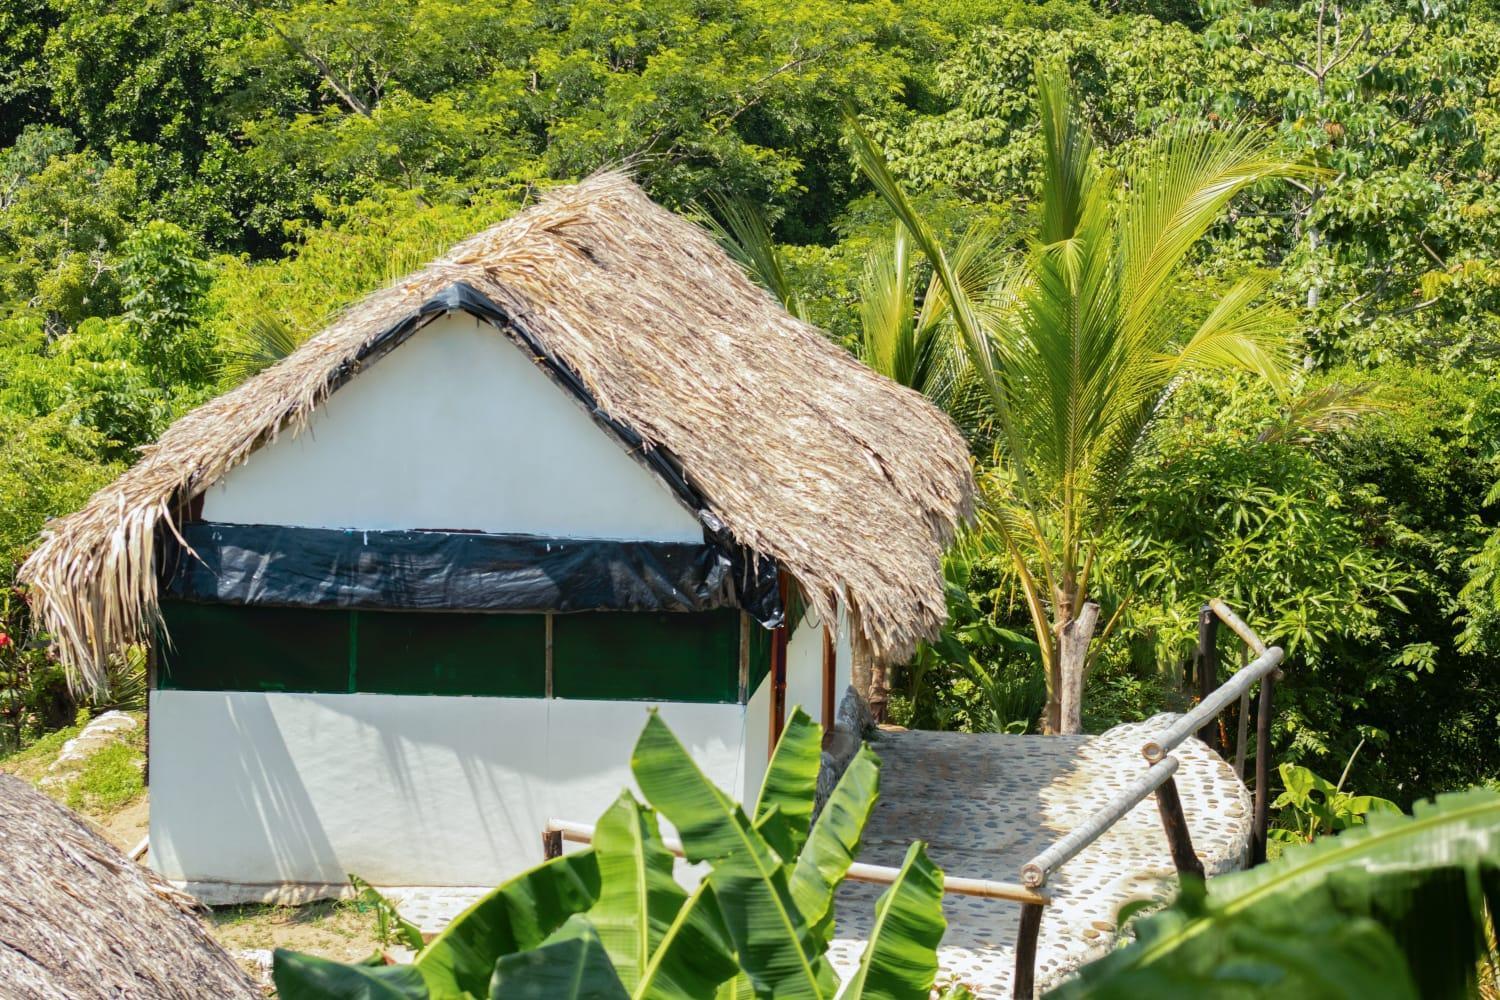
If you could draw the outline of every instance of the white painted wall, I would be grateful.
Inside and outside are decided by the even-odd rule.
[[[757,800],[770,755],[769,729],[771,697],[771,679],[768,673],[749,698],[745,714],[745,773],[739,797],[740,801],[749,809]]]
[[[823,681],[823,628],[815,613],[809,610],[803,617],[789,639],[787,650],[787,684],[785,704],[789,713],[793,707],[799,706],[816,722],[822,723]]]
[[[563,537],[701,542],[704,536],[697,520],[655,476],[636,461],[509,338],[465,313],[439,318],[336,392],[315,412],[302,434],[282,437],[254,453],[205,494],[205,520],[334,528],[473,530]]]
[[[151,694],[152,805],[150,819],[151,865],[166,877],[181,881],[254,883],[344,883],[350,872],[378,885],[493,885],[541,860],[540,831],[550,816],[592,823],[632,780],[628,758],[648,714],[644,703],[423,696],[156,691]],[[742,706],[663,703],[659,712],[711,778],[727,790],[743,790],[747,775],[745,710]]]
[[[835,712],[844,695],[853,681],[853,656],[849,617],[841,605],[838,616],[835,650]]]

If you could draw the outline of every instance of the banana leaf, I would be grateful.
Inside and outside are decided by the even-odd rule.
[[[875,921],[858,969],[839,994],[840,1000],[926,1000],[931,996],[937,971],[936,949],[947,926],[942,911],[943,873],[932,864],[920,842],[910,845],[898,877],[877,901]]]
[[[464,911],[418,955],[413,966],[426,982],[434,1000],[488,997],[491,977],[497,957],[537,948],[573,915],[589,909],[600,896],[600,873],[593,849],[555,858],[506,882]]]
[[[713,996],[739,973],[739,967],[711,885],[705,880],[682,907],[675,921],[666,931],[632,992],[635,1000],[698,1000]]]
[[[377,965],[347,964],[283,949],[276,949],[273,956],[273,980],[280,1000],[428,1000],[429,994],[420,972],[410,965]]]
[[[825,947],[832,934],[834,893],[858,853],[862,835],[879,794],[879,758],[867,747],[862,747],[850,763],[827,801],[792,871],[791,892],[800,912],[812,927],[819,947]]]
[[[1080,977],[1052,994],[1058,998],[1145,995],[1166,982],[1196,984],[1238,975],[1280,995],[1466,997],[1475,989],[1477,962],[1488,953],[1484,922],[1500,910],[1500,792],[1478,789],[1418,804],[1411,816],[1372,814],[1367,824],[1290,849],[1275,862],[1214,880],[1206,896],[1187,889],[1173,907],[1139,925],[1137,942],[1081,969]],[[1342,968],[1348,991],[1300,991],[1335,965]]]
[[[817,779],[821,762],[822,728],[799,707],[794,707],[783,730],[765,774],[756,805],[754,818],[757,828],[776,846],[784,861],[791,862],[806,841],[816,800]]]
[[[600,898],[587,913],[624,987],[634,996],[665,1000],[692,1000],[711,995],[721,983],[734,975],[738,968],[712,893],[706,882],[690,897],[674,878],[674,856],[663,846],[655,813],[639,804],[629,793],[624,793],[600,820],[595,833],[594,848],[601,879]]]
[[[709,781],[661,719],[652,712],[633,755],[632,765],[637,781],[648,801],[676,827],[690,861],[712,861],[709,881],[742,968],[760,996],[824,998],[833,994],[837,980],[807,921],[791,898],[787,869],[766,839],[755,829],[739,805]]]
[[[674,880],[674,856],[663,846],[655,814],[643,807],[627,791],[604,813],[596,827],[593,847],[600,877],[600,894],[588,915],[625,989],[634,989],[668,927],[672,925],[689,894]]]
[[[559,931],[536,949],[501,956],[495,964],[488,994],[491,1000],[628,1000],[629,996],[616,973],[596,930],[586,917],[576,915],[568,920]]]

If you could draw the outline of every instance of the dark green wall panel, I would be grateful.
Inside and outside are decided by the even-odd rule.
[[[541,697],[545,695],[545,623],[543,615],[386,612],[357,611],[357,690],[375,693]]]
[[[555,697],[615,700],[648,700],[660,698],[697,702],[736,702],[738,693],[739,612],[731,610],[688,614],[604,612],[554,615],[553,623],[553,688]]]
[[[163,602],[162,608],[170,642],[161,644],[157,675],[158,686],[165,689],[322,692],[349,691],[350,659],[350,619],[348,613],[279,608]]]
[[[545,696],[546,631],[544,615],[359,611],[262,607],[166,601],[162,609],[172,643],[159,651],[158,688],[183,690],[417,694],[532,697]],[[739,611],[723,610],[700,613],[593,612],[554,615],[554,696],[602,700],[647,700],[734,703],[738,696]],[[758,681],[769,661],[769,632],[751,623],[751,671]]]

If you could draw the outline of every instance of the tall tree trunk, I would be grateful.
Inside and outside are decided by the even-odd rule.
[[[1099,606],[1095,601],[1086,601],[1080,609],[1077,617],[1066,623],[1059,633],[1058,652],[1059,693],[1059,724],[1055,732],[1062,734],[1076,734],[1082,732],[1081,707],[1087,654],[1097,625]]]

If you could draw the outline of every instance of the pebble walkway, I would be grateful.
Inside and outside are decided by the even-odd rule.
[[[870,822],[859,861],[899,866],[912,839],[924,840],[934,861],[951,875],[1017,882],[1022,865],[1089,816],[1146,767],[1139,748],[1151,735],[1166,729],[1177,716],[1163,714],[1143,722],[1118,726],[1099,736],[1058,737],[922,732],[882,732],[871,744],[882,760],[881,796]],[[1128,901],[1165,898],[1171,890],[1174,871],[1153,796],[1142,802],[1107,833],[1050,877],[1046,890],[1053,900],[1043,916],[1036,963],[1039,993],[1112,947],[1117,913]],[[1228,764],[1201,742],[1190,738],[1174,753],[1182,763],[1176,779],[1195,848],[1210,876],[1241,867],[1248,853],[1252,808],[1247,790]],[[940,952],[939,984],[963,982],[979,997],[1010,997],[1020,905],[1006,901],[947,895],[944,906],[948,926]],[[842,978],[855,970],[882,886],[847,882],[840,892],[832,959]]]

